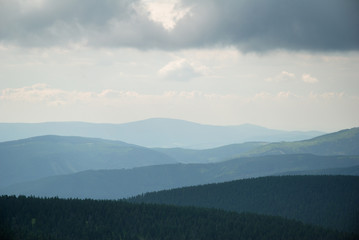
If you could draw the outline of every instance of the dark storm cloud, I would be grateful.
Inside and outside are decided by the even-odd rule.
[[[138,5],[138,1],[122,1],[68,0],[63,1],[51,0],[43,1],[45,5],[27,9],[15,0],[0,0],[0,41],[4,43],[16,44],[26,46],[47,46],[60,45],[85,41],[88,45],[100,47],[133,47],[143,49],[157,48],[162,49],[176,49],[232,45],[243,51],[266,51],[276,49],[319,51],[330,51],[359,50],[359,1],[355,0],[245,0],[182,0],[184,6],[191,6],[191,13],[180,20],[172,31],[167,31],[160,24],[150,21],[146,15],[141,14],[132,7]]]
[[[235,45],[239,48],[246,51],[258,51],[282,48],[286,49],[301,50],[348,50],[359,49],[359,1],[355,0],[297,0],[293,1],[281,0],[244,0],[209,1],[198,1],[192,19],[184,19],[189,23],[184,23],[176,29],[184,34],[190,30],[194,36],[191,43],[201,45],[202,43],[213,44],[228,44]],[[193,1],[186,0],[189,5]],[[196,31],[203,28],[204,30]]]
[[[102,1],[92,0],[63,0],[59,1],[55,0],[31,1],[7,0],[0,0],[0,41],[13,43],[27,46],[46,46],[59,45],[69,43],[74,43],[89,38],[92,33],[105,34],[106,26],[110,20],[125,21],[135,14],[132,5],[135,1],[128,1],[106,0]]]

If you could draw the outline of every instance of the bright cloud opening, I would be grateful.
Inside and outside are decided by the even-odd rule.
[[[150,20],[161,24],[165,29],[169,31],[173,29],[176,25],[176,23],[190,12],[191,8],[187,7],[183,7],[180,0],[141,0],[139,8],[147,13]]]

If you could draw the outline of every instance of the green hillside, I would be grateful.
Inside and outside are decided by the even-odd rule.
[[[18,182],[27,181],[49,176],[73,173],[90,169],[114,169],[129,168],[161,164],[175,163],[175,161],[166,155],[147,148],[129,144],[123,142],[89,138],[55,136],[43,136],[14,141],[0,143],[0,187],[6,186]]]
[[[275,155],[280,154],[307,153],[315,154],[320,155],[359,155],[359,128],[353,128],[351,129],[343,130],[335,133],[327,134],[307,140],[292,142],[281,142],[268,144],[260,147],[248,152],[247,155],[266,155],[271,154]]]
[[[248,240],[299,239],[324,239],[328,240],[355,239],[356,236],[302,224],[302,223],[277,217],[265,216],[253,214],[240,214],[226,211],[183,207],[149,205],[145,204],[133,204],[121,201],[67,200],[62,200],[57,198],[45,199],[18,197],[20,198],[3,196],[0,200],[0,238],[4,240],[11,239],[18,240],[43,239],[68,240],[77,239],[123,239],[127,240],[156,239],[184,239],[188,240],[195,239],[227,240],[236,239]]]
[[[130,199],[133,202],[157,203],[187,206],[196,206],[229,210],[239,212],[252,212],[261,214],[274,215],[299,220],[304,222],[346,231],[359,233],[359,177],[349,176],[284,176],[282,177],[267,177],[234,181],[230,182],[183,188],[171,190],[149,193]]]

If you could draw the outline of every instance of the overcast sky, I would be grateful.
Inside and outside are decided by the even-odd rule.
[[[313,130],[332,131],[359,126],[359,0],[223,0],[105,0],[0,0],[0,122],[84,121],[88,122],[121,123],[155,117],[177,118],[211,125],[235,125],[250,123],[270,128],[289,130]]]

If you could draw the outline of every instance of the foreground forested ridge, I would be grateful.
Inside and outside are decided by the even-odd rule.
[[[190,187],[150,193],[138,196],[129,200],[135,202],[156,203],[187,206],[195,206],[211,208],[216,208],[240,212],[252,212],[260,214],[275,215],[299,220],[304,222],[349,232],[354,232],[359,233],[359,177],[349,176],[284,176],[280,177],[266,177],[251,179],[239,180],[230,182]]]
[[[206,239],[263,239],[327,239],[356,239],[357,236],[324,229],[303,224],[299,222],[278,217],[264,216],[246,213],[241,214],[212,209],[202,209],[191,207],[179,207],[160,205],[136,204],[120,201],[75,200],[64,200],[56,198],[47,199],[7,196],[1,196],[0,201],[1,220],[0,239],[97,239]]]

